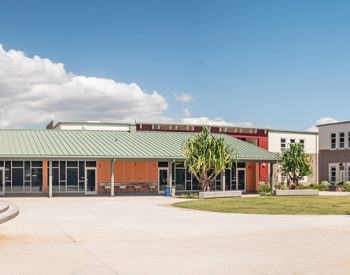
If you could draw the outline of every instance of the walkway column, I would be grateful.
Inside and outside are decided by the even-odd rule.
[[[226,186],[226,171],[225,169],[222,173],[221,182],[221,188],[222,186],[221,190],[223,191],[227,191],[225,190]]]
[[[52,162],[50,159],[49,164],[49,198],[53,197],[52,196]]]
[[[173,195],[172,192],[172,161],[169,161],[168,164],[168,174],[169,172],[168,177],[168,184],[170,188],[171,195]]]
[[[114,159],[112,160],[111,161],[111,167],[110,171],[111,169],[110,180],[110,187],[111,197],[114,197],[114,173],[115,159]]]
[[[269,179],[271,194],[273,193],[273,162],[270,162],[269,165],[270,170],[269,173]]]

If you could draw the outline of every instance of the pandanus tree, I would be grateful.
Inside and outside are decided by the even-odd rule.
[[[224,138],[217,138],[212,135],[207,127],[204,127],[201,133],[192,137],[185,142],[183,148],[186,157],[185,164],[186,169],[194,175],[200,183],[201,191],[209,191],[215,189],[215,180],[218,175],[225,170],[227,166],[230,166],[236,155],[233,149],[225,143]]]
[[[279,171],[281,174],[287,178],[287,184],[289,189],[299,189],[299,181],[305,176],[312,175],[311,158],[307,153],[305,153],[303,145],[299,143],[293,143],[295,144],[290,144],[289,148],[283,153],[279,161],[280,166]]]

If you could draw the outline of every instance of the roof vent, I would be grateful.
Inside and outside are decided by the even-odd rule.
[[[136,124],[131,124],[130,123],[129,128],[130,133],[135,133],[136,131]]]

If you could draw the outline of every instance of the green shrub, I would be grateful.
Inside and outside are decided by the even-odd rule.
[[[299,189],[313,189],[321,191],[329,191],[329,185],[325,184],[321,185],[320,183],[320,185],[316,183],[312,183],[308,185],[301,185],[300,184]]]
[[[325,186],[329,187],[330,185],[331,184],[327,181],[321,181],[320,186]]]
[[[197,193],[182,193],[181,195],[180,193],[180,198],[187,199],[199,199],[199,194]]]
[[[346,184],[344,184],[343,188],[343,192],[350,192],[350,182],[346,182]]]
[[[260,184],[258,189],[259,193],[269,193],[270,191],[270,186],[267,184]]]
[[[280,190],[288,190],[289,189],[287,184],[285,183],[286,184],[281,184],[280,186]]]
[[[278,183],[274,185],[276,190],[288,190],[289,189],[286,183]]]
[[[305,185],[301,184],[303,185],[299,185],[299,189],[317,189],[319,188],[314,188],[316,187],[310,184],[311,185]]]

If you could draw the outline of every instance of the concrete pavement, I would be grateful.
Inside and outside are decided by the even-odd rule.
[[[288,216],[225,214],[187,210],[170,207],[169,204],[180,200],[161,197],[61,197],[59,198],[6,198],[2,199],[20,206],[20,214],[17,218],[0,226],[0,274],[164,274],[349,274],[350,266],[350,216]]]

